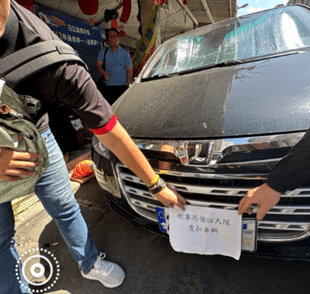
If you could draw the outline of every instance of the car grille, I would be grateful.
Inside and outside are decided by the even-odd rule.
[[[229,152],[229,162],[225,162],[225,156],[216,156],[221,159],[211,168],[210,167],[192,168],[181,164],[170,158],[168,166],[171,167],[164,170],[159,168],[158,163],[162,157],[161,152],[156,159],[156,151],[148,158],[155,171],[171,186],[191,204],[194,205],[227,209],[237,209],[239,202],[249,189],[253,188],[263,183],[266,179],[267,174],[266,167],[270,170],[279,158],[270,159],[270,145],[267,144],[262,156],[258,159],[253,161],[240,162],[240,158],[247,158],[237,155],[238,161],[233,162],[230,158],[234,158],[234,152]],[[308,236],[310,225],[310,181],[298,189],[287,192],[281,196],[280,202],[268,212],[264,219],[258,222],[258,240],[269,242],[276,242],[296,240],[302,239]],[[124,165],[119,162],[114,166],[122,190],[125,197],[132,209],[142,216],[154,222],[157,222],[155,207],[158,206],[162,207],[161,203],[152,197],[147,188],[140,178],[136,176]],[[251,216],[244,214],[245,217],[255,217],[256,206]],[[246,153],[249,159],[250,153],[257,150],[247,150]]]

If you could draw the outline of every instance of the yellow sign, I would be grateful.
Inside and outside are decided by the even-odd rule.
[[[140,40],[137,46],[136,51],[133,57],[133,69],[134,77],[138,75],[149,58],[152,55],[156,48],[157,28],[159,19],[158,18],[159,7],[155,6],[152,12],[152,14],[143,35]]]

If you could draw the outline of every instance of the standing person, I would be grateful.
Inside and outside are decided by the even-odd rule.
[[[128,88],[131,82],[132,74],[132,62],[128,53],[128,52],[119,45],[119,34],[117,29],[111,28],[106,31],[107,38],[109,46],[102,48],[99,53],[96,65],[97,69],[102,75],[105,79],[104,96],[107,101],[112,105]],[[103,63],[105,68],[103,70]]]
[[[30,95],[40,100],[42,105],[36,116],[35,121],[47,148],[50,164],[35,187],[35,192],[46,210],[54,220],[72,255],[80,267],[82,276],[88,279],[97,280],[107,287],[117,287],[122,283],[125,277],[124,271],[116,264],[105,260],[105,254],[99,252],[90,236],[84,219],[81,214],[79,206],[72,192],[67,170],[62,154],[49,128],[47,112],[49,106],[58,100],[66,104],[115,155],[149,186],[157,191],[155,195],[163,204],[172,207],[176,205],[184,210],[185,199],[168,188],[159,185],[158,178],[146,159],[117,120],[110,106],[97,89],[96,85],[84,67],[74,62],[62,62],[28,79],[15,88],[17,93]],[[32,13],[19,5],[13,0],[0,0],[0,67],[1,59],[27,46],[47,40],[59,40],[55,34],[38,18]],[[32,294],[31,288],[22,286],[27,284],[23,275],[14,238],[14,217],[11,202],[0,203],[0,294]],[[18,181],[21,176],[32,176],[34,172],[28,169],[39,165],[35,160],[39,155],[27,152],[17,152],[7,148],[0,148],[0,181]],[[17,272],[21,280],[17,279]]]
[[[289,152],[283,159],[278,162],[268,176],[267,182],[255,188],[248,191],[246,195],[240,201],[238,210],[239,214],[243,214],[245,212],[252,213],[251,204],[257,204],[259,208],[256,216],[258,220],[261,220],[271,208],[279,202],[281,194],[289,190],[293,190],[297,188],[310,178],[310,130],[309,128],[303,137]]]

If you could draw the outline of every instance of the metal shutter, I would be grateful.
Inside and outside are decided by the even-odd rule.
[[[100,50],[99,46],[98,48],[90,48],[85,46],[81,46],[69,44],[78,52],[79,55],[84,61],[87,65],[89,68],[89,72],[92,77],[97,84],[97,82],[100,76],[100,73],[97,71],[96,66],[97,58]]]

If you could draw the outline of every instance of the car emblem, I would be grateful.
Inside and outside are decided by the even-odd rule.
[[[213,156],[214,142],[210,140],[207,141],[201,142],[184,142],[183,147],[183,156],[181,156],[180,160],[183,165],[198,166],[206,166],[210,165]]]

